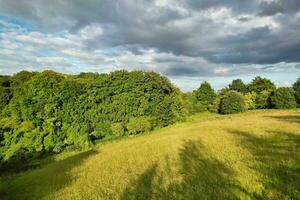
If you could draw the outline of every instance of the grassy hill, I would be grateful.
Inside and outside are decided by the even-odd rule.
[[[300,199],[300,109],[284,111],[278,110],[254,111],[240,114],[225,116],[205,113],[195,116],[189,122],[178,124],[147,134],[99,145],[94,149],[83,152],[73,152],[53,157],[51,163],[18,174],[2,176],[0,180],[0,199],[140,199],[295,199]]]

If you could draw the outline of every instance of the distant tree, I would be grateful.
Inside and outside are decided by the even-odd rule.
[[[256,94],[255,103],[256,108],[259,109],[265,109],[270,108],[271,104],[270,106],[270,98],[271,92],[266,90],[265,90],[261,92]]]
[[[296,108],[297,105],[295,97],[295,93],[293,89],[288,87],[280,87],[272,94],[271,99],[271,104],[273,108],[280,109],[285,109]]]
[[[247,92],[247,87],[241,79],[235,79],[235,81],[234,79],[230,85],[229,83],[229,89],[232,90],[233,90],[243,93],[243,94]]]
[[[300,78],[293,84],[293,88],[295,92],[295,97],[298,105],[300,108]]]
[[[214,90],[209,83],[205,81],[205,82],[202,83],[198,89],[194,91],[195,96],[198,101],[208,109],[209,106],[213,104],[217,96]]]
[[[243,96],[240,92],[234,91],[228,91],[228,92],[221,96],[220,105],[220,106],[219,110],[221,114],[229,114],[241,112],[246,111],[247,108],[246,107],[245,100]]]
[[[227,87],[226,87],[222,88],[222,89],[218,91],[218,95],[221,96],[225,94],[230,91],[232,91]]]
[[[257,76],[257,78],[256,76],[248,86],[249,91],[252,92],[252,91],[257,93],[258,94],[263,91],[265,90],[268,91],[274,91],[276,88],[275,84],[268,79],[260,77],[261,76]]]

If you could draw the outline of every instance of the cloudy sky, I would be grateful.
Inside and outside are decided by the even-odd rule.
[[[38,71],[49,69],[73,74],[85,71],[104,73],[120,69],[132,69],[152,70],[168,76],[175,84],[184,90],[191,90],[197,87],[202,81],[207,80],[217,89],[226,85],[234,78],[241,78],[248,83],[254,76],[261,75],[272,79],[278,85],[291,85],[300,75],[300,0],[144,0],[0,0],[0,74],[12,74],[22,70],[31,70]]]

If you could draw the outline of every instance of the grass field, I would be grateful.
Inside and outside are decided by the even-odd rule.
[[[0,199],[121,199],[141,200],[146,199],[255,199],[300,199],[300,109],[284,111],[278,110],[254,111],[241,114],[224,116],[205,113],[195,116],[192,120],[140,136],[128,138],[100,145],[96,148],[85,152],[64,154],[54,157],[52,162],[39,168],[13,175],[2,177],[0,181]]]

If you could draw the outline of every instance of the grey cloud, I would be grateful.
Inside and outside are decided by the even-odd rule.
[[[296,15],[300,8],[300,0],[277,1],[268,3],[262,3],[258,0],[245,1],[237,0],[192,0],[170,1],[165,5],[156,5],[155,1],[141,0],[118,0],[114,1],[108,0],[77,0],[69,1],[53,0],[49,1],[41,0],[0,0],[0,15],[16,18],[30,22],[40,30],[47,33],[55,33],[61,31],[65,31],[75,37],[79,35],[81,30],[94,24],[102,28],[103,33],[87,39],[80,38],[73,44],[62,45],[62,40],[56,40],[58,44],[48,38],[48,42],[55,46],[48,47],[54,51],[60,51],[63,46],[80,49],[84,55],[80,55],[77,59],[83,59],[89,55],[93,54],[95,50],[117,49],[118,52],[105,52],[107,63],[126,52],[130,52],[134,55],[131,59],[143,58],[148,50],[154,50],[156,54],[170,54],[173,56],[167,57],[154,56],[151,65],[158,66],[160,71],[168,75],[175,76],[183,75],[188,76],[212,76],[216,75],[214,70],[225,65],[229,68],[234,69],[232,65],[257,64],[267,65],[282,62],[300,62],[300,42],[299,38],[300,32],[300,19]],[[229,75],[236,72],[244,73],[249,71],[236,69],[228,71]],[[126,60],[126,64],[138,65],[142,63]],[[280,28],[274,29],[271,23],[278,23]],[[105,62],[101,59],[91,61],[92,65],[97,61]],[[122,64],[114,61],[111,65]],[[64,65],[68,65],[67,61],[62,61]],[[272,16],[277,13],[282,13],[282,15]],[[270,15],[270,19],[263,18]]]
[[[260,14],[262,15],[266,15],[271,16],[280,13],[292,13],[299,12],[300,8],[300,1],[298,0],[278,0],[276,1],[266,2],[262,2],[260,6],[261,11]]]

